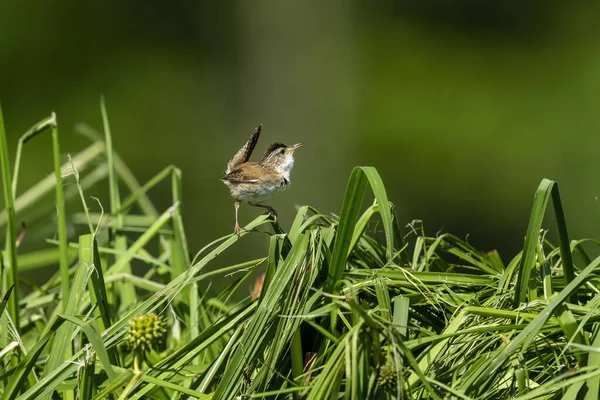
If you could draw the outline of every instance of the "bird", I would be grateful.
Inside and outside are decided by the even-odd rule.
[[[230,190],[231,195],[234,199],[235,217],[234,233],[239,236],[241,231],[238,216],[239,207],[242,201],[246,201],[251,206],[266,208],[276,223],[277,214],[273,207],[261,203],[267,200],[273,195],[288,188],[291,184],[290,176],[294,163],[294,152],[304,144],[300,143],[288,146],[280,142],[270,144],[259,163],[249,161],[261,133],[263,125],[260,124],[246,143],[227,164],[227,168],[224,175],[220,178]]]

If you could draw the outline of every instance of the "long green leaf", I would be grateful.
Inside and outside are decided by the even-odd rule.
[[[69,264],[67,237],[67,228],[65,204],[62,182],[60,158],[60,151],[57,127],[55,114],[53,112],[52,116],[55,122],[51,127],[52,137],[55,184],[57,220],[57,227],[59,243],[59,268],[61,272],[61,290],[63,303],[69,294],[69,282],[68,278],[69,272]]]
[[[100,331],[104,331],[111,326],[110,311],[108,302],[108,298],[101,259],[98,248],[97,240],[93,236],[93,255],[92,262],[94,269],[89,281],[88,286],[90,290],[90,299],[91,303],[94,308],[94,315],[98,324]],[[112,358],[112,362],[116,364],[117,362],[116,358]]]
[[[114,248],[118,251],[126,251],[127,247],[127,241],[121,229],[123,228],[123,214],[118,212],[121,206],[118,178],[115,165],[115,158],[112,140],[112,135],[109,122],[104,98],[101,98],[101,110],[105,136],[107,162],[108,166],[109,186],[111,215],[114,215],[115,220],[111,230],[111,235],[114,239]],[[124,283],[120,283],[116,285],[118,289],[120,297],[120,309],[128,309],[136,302],[135,290],[131,285]],[[115,261],[120,264],[120,272],[131,273],[131,267],[128,260],[125,257],[117,256]]]
[[[92,345],[101,362],[108,377],[111,381],[115,381],[118,377],[111,364],[107,350],[103,343],[99,332],[90,324],[72,315],[61,314],[60,317],[80,327]]]
[[[38,135],[49,130],[56,125],[56,116],[53,112],[52,115],[43,119],[26,131],[19,139],[16,152],[12,185],[12,193],[14,199],[17,195],[17,188],[23,148],[26,143]]]
[[[532,302],[537,296],[537,283],[535,274],[532,273],[535,267],[535,258],[537,251],[539,234],[550,197],[552,198],[554,207],[554,212],[558,229],[561,256],[564,274],[565,285],[572,281],[575,275],[566,225],[557,183],[545,178],[540,184],[536,192],[525,241],[513,302],[515,308],[527,298]],[[570,302],[575,303],[577,294],[573,293]]]
[[[10,286],[2,298],[2,300],[0,304],[0,317],[2,316],[5,309],[8,303],[12,292],[15,286],[14,284]]]
[[[363,200],[367,184],[369,183],[378,205],[384,228],[386,240],[386,252],[388,261],[392,261],[394,245],[393,241],[394,235],[392,215],[386,192],[381,179],[375,167],[355,167],[349,178],[340,214],[340,220],[338,225],[331,263],[329,267],[326,291],[332,292],[336,283],[341,277],[346,266],[346,262]]]
[[[16,233],[15,229],[16,225],[15,208],[14,199],[12,195],[12,182],[7,140],[1,106],[0,108],[0,167],[2,175],[2,179],[4,198],[4,202],[7,215],[7,220],[5,250],[6,258],[4,259],[5,267],[8,266],[8,270],[6,274],[6,287],[2,288],[6,292],[8,288],[14,285],[13,294],[9,300],[8,309],[11,318],[17,328],[20,326],[19,321],[19,300],[20,300],[18,280],[19,275],[17,259],[16,239]]]

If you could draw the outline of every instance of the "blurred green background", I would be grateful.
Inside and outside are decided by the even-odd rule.
[[[116,148],[142,183],[170,163],[182,168],[184,180],[184,219],[192,252],[233,229],[234,208],[227,189],[219,180],[228,159],[242,146],[258,123],[265,123],[256,156],[260,156],[270,141],[307,144],[297,154],[292,188],[272,200],[284,228],[290,225],[296,205],[311,204],[323,212],[339,212],[347,177],[354,165],[376,165],[403,222],[423,219],[428,233],[453,232],[484,250],[499,248],[506,263],[521,246],[535,190],[544,176],[558,181],[572,238],[597,236],[600,219],[598,161],[600,138],[600,57],[599,2],[529,1],[506,0],[302,1],[209,2],[205,1],[116,1],[39,1],[3,2],[0,8],[0,95],[13,156],[18,137],[29,127],[52,111],[57,112],[63,153],[76,154],[88,143],[73,131],[79,121],[101,129],[99,97],[105,95]],[[50,141],[39,140],[27,146],[19,193],[52,171]],[[230,260],[263,254],[268,242],[263,235],[251,235]],[[150,194],[162,211],[171,203],[168,183]],[[262,211],[242,206],[241,223],[248,222]],[[99,190],[104,206],[108,210],[108,197]]]

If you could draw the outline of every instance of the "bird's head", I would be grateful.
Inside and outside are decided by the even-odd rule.
[[[294,164],[294,151],[303,146],[302,142],[291,146],[285,145],[281,143],[273,143],[268,148],[261,162],[261,163],[265,168],[269,168],[283,175],[289,181],[289,176]]]

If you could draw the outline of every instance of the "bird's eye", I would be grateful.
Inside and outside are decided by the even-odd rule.
[[[285,152],[285,151],[283,148],[281,151],[280,149],[280,154],[284,154]]]

